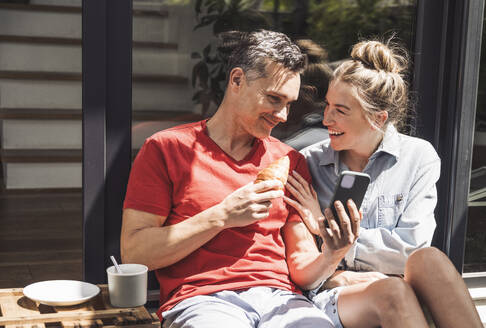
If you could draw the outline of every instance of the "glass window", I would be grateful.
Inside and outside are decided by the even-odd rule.
[[[216,33],[231,30],[247,31],[263,28],[284,32],[295,40],[310,39],[324,49],[324,54],[319,60],[333,68],[341,60],[349,55],[350,46],[358,41],[360,37],[396,34],[408,48],[412,50],[415,9],[415,0],[360,1],[354,0],[343,1],[339,0],[270,0],[238,1],[210,0],[190,1],[178,0],[164,1],[160,0],[142,1],[134,0],[133,44],[133,124],[132,131],[134,152],[141,147],[145,138],[157,131],[168,127],[209,117],[214,113],[222,99],[225,85],[224,54],[218,53]],[[315,108],[303,106],[302,110],[292,108],[286,124],[279,124],[272,134],[281,139],[288,139],[302,127],[304,115],[322,113],[322,107]],[[324,97],[327,88],[327,82],[319,96]],[[321,120],[317,118],[312,123],[319,125]]]
[[[483,31],[481,49],[481,56],[480,69],[476,115],[476,120],[473,147],[473,156],[471,170],[471,175],[469,199],[468,218],[464,264],[464,273],[477,272],[486,272],[486,26],[483,20]]]
[[[133,49],[132,56],[133,60],[132,119],[132,144],[134,156],[147,137],[158,131],[177,125],[201,119],[201,112],[193,101],[193,90],[190,83],[192,66],[191,50],[198,47],[201,43],[192,31],[195,25],[195,10],[190,1],[178,0],[164,1],[160,0],[144,1],[133,0]],[[202,40],[207,40],[205,35]]]
[[[32,282],[55,279],[82,279],[82,262],[81,123],[81,0],[18,0],[14,1],[0,1],[0,158],[0,288],[24,287]]]

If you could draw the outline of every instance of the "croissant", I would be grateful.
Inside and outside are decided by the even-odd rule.
[[[255,181],[256,183],[267,180],[272,180],[276,179],[281,181],[284,186],[287,181],[290,164],[290,161],[287,155],[281,158],[275,161],[267,167],[259,172]]]

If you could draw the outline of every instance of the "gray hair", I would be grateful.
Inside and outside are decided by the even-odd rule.
[[[219,35],[221,42],[219,50],[229,54],[226,72],[226,82],[228,82],[230,71],[236,67],[240,67],[245,73],[248,79],[252,80],[265,77],[266,73],[266,66],[272,62],[280,64],[285,68],[296,73],[300,73],[306,67],[306,56],[300,51],[299,47],[295,44],[283,33],[265,30],[260,30],[252,32],[242,32],[236,31],[224,32]]]

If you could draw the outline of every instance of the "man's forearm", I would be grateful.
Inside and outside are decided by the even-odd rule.
[[[301,254],[299,260],[294,259],[289,262],[289,268],[291,265],[291,276],[293,281],[301,288],[305,290],[311,290],[319,286],[320,283],[332,276],[341,261],[341,257],[327,256],[321,253],[317,254],[313,253],[308,253],[306,254]]]
[[[126,263],[139,263],[147,265],[151,271],[152,270],[165,267],[175,263],[184,258],[210,240],[224,229],[222,214],[218,207],[212,207],[194,216],[179,223],[173,225],[158,227],[148,227],[136,230],[126,234],[122,234],[121,247],[122,261]]]

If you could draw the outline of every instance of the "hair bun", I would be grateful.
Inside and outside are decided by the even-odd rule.
[[[405,50],[401,47],[399,45],[393,44],[389,41],[385,44],[379,41],[363,41],[356,44],[352,49],[351,56],[354,60],[360,61],[364,66],[370,69],[381,70],[393,73],[399,73],[406,69],[408,65],[408,59]]]
[[[325,62],[328,58],[327,52],[323,48],[313,41],[308,39],[300,39],[295,41],[295,42],[300,49],[303,54],[307,55],[308,61],[309,64]]]

